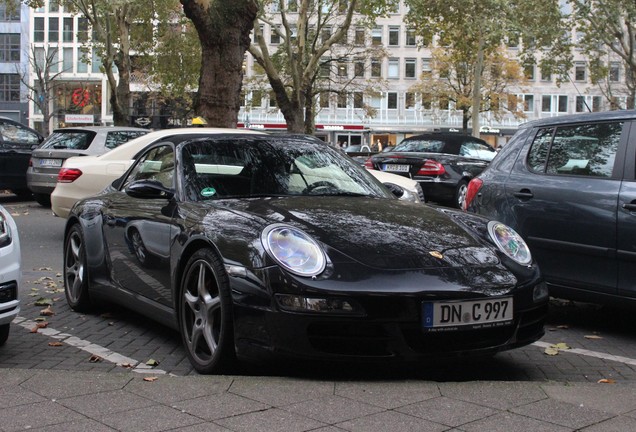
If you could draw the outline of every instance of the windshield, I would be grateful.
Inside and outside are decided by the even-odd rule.
[[[184,186],[188,199],[196,201],[211,199],[268,196],[362,196],[384,198],[393,198],[389,191],[361,167],[328,146],[300,139],[238,139],[203,139],[191,141],[183,146],[182,151]]]
[[[444,141],[433,139],[423,139],[421,140],[407,140],[403,141],[394,148],[393,151],[398,152],[416,152],[439,153],[443,153]]]
[[[52,133],[42,145],[41,149],[61,149],[82,150],[86,150],[92,141],[96,133],[91,131],[57,131]]]

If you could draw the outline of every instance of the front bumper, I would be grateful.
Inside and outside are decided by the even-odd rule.
[[[251,301],[243,295],[236,296],[241,290],[240,286],[234,284],[235,300],[235,335],[237,354],[240,358],[252,359],[283,358],[312,360],[399,361],[413,361],[487,355],[529,344],[541,338],[544,333],[544,323],[548,310],[548,297],[536,303],[533,299],[534,287],[543,283],[536,271],[536,277],[508,293],[514,297],[514,318],[510,325],[477,330],[457,330],[445,332],[426,332],[422,325],[422,301],[483,298],[483,294],[471,294],[461,290],[412,293],[371,292],[359,293],[351,291],[331,294],[352,300],[364,310],[364,315],[350,316],[343,314],[295,313],[282,310],[274,303],[266,304],[265,296],[260,296],[258,301]],[[393,275],[395,286],[400,286],[400,275]]]

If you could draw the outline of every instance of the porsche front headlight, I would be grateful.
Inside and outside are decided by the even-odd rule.
[[[501,251],[516,262],[522,265],[530,265],[532,262],[532,257],[529,249],[526,243],[518,233],[503,223],[495,221],[488,222],[488,231],[491,238]]]
[[[326,258],[322,249],[318,243],[307,234],[301,230],[284,224],[276,224],[268,227],[263,231],[262,238],[262,242],[265,248],[275,261],[284,268],[290,272],[300,276],[310,277],[322,273],[326,265]]]

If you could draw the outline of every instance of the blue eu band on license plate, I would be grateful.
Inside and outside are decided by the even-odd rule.
[[[513,324],[513,297],[508,297],[462,301],[422,302],[422,326],[425,331],[443,331],[466,330],[497,327]]]

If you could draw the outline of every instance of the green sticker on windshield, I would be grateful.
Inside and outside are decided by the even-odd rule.
[[[216,189],[212,187],[207,187],[202,190],[201,193],[202,196],[207,197],[212,196],[216,194]]]

